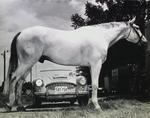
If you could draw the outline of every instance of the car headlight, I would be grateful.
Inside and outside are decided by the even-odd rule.
[[[79,78],[79,82],[81,85],[85,85],[86,83],[87,82],[85,77],[84,76],[80,76]]]
[[[40,87],[41,86],[43,85],[43,81],[41,79],[37,79],[39,80],[36,80],[36,86]]]

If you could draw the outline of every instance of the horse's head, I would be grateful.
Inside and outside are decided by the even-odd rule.
[[[134,22],[136,19],[137,18],[133,18],[130,22],[129,20],[128,23],[127,23],[129,27],[129,33],[127,37],[127,39],[129,42],[138,43],[136,44],[146,43],[147,41],[147,40],[143,34],[141,32],[139,28],[139,26],[135,25]]]

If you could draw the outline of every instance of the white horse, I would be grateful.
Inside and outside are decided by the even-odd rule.
[[[129,41],[134,43],[138,43],[142,41],[145,42],[147,41],[138,28],[133,24],[135,19],[132,20],[127,22],[114,22],[101,24],[92,26],[88,26],[82,27],[76,30],[70,31],[65,31],[39,26],[31,27],[24,30],[16,35],[13,40],[11,46],[11,54],[8,72],[8,76],[5,82],[4,87],[4,94],[9,94],[9,103],[6,108],[10,111],[16,99],[18,100],[18,106],[23,107],[21,100],[21,96],[22,86],[23,82],[34,64],[39,61],[43,63],[45,59],[55,63],[63,65],[72,66],[87,66],[91,69],[92,83],[92,103],[94,104],[95,108],[101,110],[101,108],[98,103],[97,94],[98,84],[98,80],[102,65],[106,59],[107,55],[108,48],[121,39],[125,38]],[[17,91],[16,89],[17,84]],[[16,90],[16,95],[15,93]]]

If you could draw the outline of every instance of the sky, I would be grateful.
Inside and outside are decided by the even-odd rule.
[[[85,4],[87,1],[91,2],[96,5],[95,0],[0,0],[0,53],[3,53],[4,50],[9,50],[11,42],[14,36],[20,31],[28,27],[39,25],[64,30],[74,30],[71,26],[71,15],[75,13],[79,13],[80,14],[84,17],[85,8]],[[3,81],[3,57],[4,56],[0,55],[0,84],[2,79]],[[9,55],[9,51],[6,55],[7,59],[7,67],[8,65]],[[44,65],[46,66],[42,65],[42,69],[43,68],[47,67],[48,63]],[[50,64],[51,68],[52,67],[56,66]]]

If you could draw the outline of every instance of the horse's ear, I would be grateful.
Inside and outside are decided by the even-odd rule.
[[[134,23],[136,19],[136,17],[132,18],[134,19],[128,21],[130,25],[131,24],[135,24]]]

